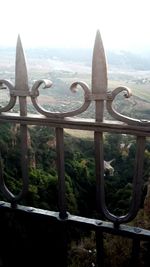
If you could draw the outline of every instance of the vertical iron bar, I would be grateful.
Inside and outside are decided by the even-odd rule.
[[[143,170],[144,158],[145,144],[146,138],[142,136],[137,136],[137,140],[136,144],[137,146],[135,160],[134,176],[133,181],[133,191],[134,189],[132,200],[133,198],[132,205],[133,207],[132,206],[131,210],[133,209],[133,214],[134,212],[136,217],[136,213],[137,213],[140,206],[141,200],[142,191],[143,179]],[[132,219],[131,217],[130,221]]]
[[[99,31],[98,31],[96,36],[93,54],[92,67],[92,93],[95,95],[101,95],[101,98],[95,99],[95,119],[98,123],[103,121],[104,107],[104,100],[106,99],[107,91],[107,71],[105,55],[103,45]],[[97,132],[94,133],[95,153],[96,174],[96,178],[97,204],[97,208],[98,212],[101,212],[101,207],[103,201],[104,203],[104,194],[103,196],[104,188],[104,166],[103,145],[103,133]]]
[[[63,267],[67,267],[68,265],[67,266],[68,254],[68,250],[67,235],[67,228],[66,221],[64,221],[60,226],[60,248],[61,250],[59,256],[60,254],[60,266]]]
[[[130,264],[131,267],[135,266],[137,266],[135,267],[140,266],[139,260],[140,252],[140,239],[134,238],[132,242],[133,242],[132,245],[131,259]]]
[[[63,128],[56,128],[56,143],[57,161],[58,181],[58,197],[59,213],[59,217],[63,220],[67,218],[66,206],[65,189],[65,176],[64,157],[64,132]],[[60,256],[61,266],[63,267],[67,267],[67,238],[66,225],[64,221],[62,225],[61,224],[60,243],[59,241],[60,249]]]
[[[24,53],[22,46],[21,40],[19,35],[18,37],[16,52],[16,62],[15,81],[15,89],[18,93],[19,98],[20,116],[27,116],[27,100],[26,98],[28,94],[29,89],[28,86],[28,78],[26,64]],[[23,188],[21,193],[18,197],[18,198],[22,197],[27,193],[28,187],[28,144],[27,146],[28,140],[28,134],[27,125],[25,125],[21,123],[20,126],[21,149],[21,168],[22,172]]]
[[[95,152],[95,156],[96,174],[96,193],[97,209],[98,213],[101,213],[102,211],[101,207],[104,199],[104,161],[103,142],[103,133],[97,132],[94,133]],[[95,105],[96,121],[101,122],[103,121],[104,103],[104,101],[103,100],[99,101],[96,101]]]
[[[28,189],[28,144],[28,132],[27,125],[20,124],[20,128],[21,146],[21,165],[22,175],[24,183],[23,190],[26,192]],[[20,112],[20,116],[27,116],[27,102],[26,97],[19,97]]]
[[[58,200],[60,213],[60,217],[61,219],[65,219],[67,217],[66,208],[65,190],[65,176],[64,159],[64,133],[62,128],[56,128],[56,144],[57,160],[58,178]]]
[[[95,152],[95,156],[96,174],[96,195],[97,209],[98,213],[101,213],[101,209],[103,193],[104,183],[104,173],[103,156],[103,134],[98,132],[95,132],[94,134]]]
[[[104,185],[104,175],[103,156],[103,134],[98,132],[95,132],[94,135],[95,151],[95,155],[96,173],[96,195],[97,209],[98,213],[101,213],[101,207],[103,199]],[[103,267],[104,265],[104,258],[103,239],[103,233],[97,230],[96,233],[96,239],[97,257],[97,261],[98,267]]]
[[[98,123],[103,121],[104,106],[104,99],[106,98],[107,82],[107,72],[105,56],[104,50],[101,38],[99,31],[98,31],[96,36],[93,54],[92,69],[92,93],[95,95],[101,94],[102,98],[95,99],[95,119]],[[98,214],[100,214],[102,210],[102,205],[104,201],[104,168],[103,137],[103,133],[97,132],[95,132],[94,135],[95,152],[96,184],[96,198],[97,208]],[[98,267],[102,266],[104,265],[104,261],[103,238],[103,234],[97,230],[96,233],[96,237],[97,257],[97,261]]]
[[[97,258],[96,256],[97,266],[100,267],[98,266],[103,267],[104,265],[104,246],[103,237],[103,233],[97,230],[96,233],[96,241],[97,255],[96,254]]]

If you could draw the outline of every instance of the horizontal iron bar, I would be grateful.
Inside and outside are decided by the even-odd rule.
[[[145,122],[144,121],[136,125],[128,125],[124,123],[116,121],[111,121],[97,122],[93,119],[71,118],[59,119],[61,118],[48,118],[42,115],[37,115],[19,116],[19,114],[9,113],[5,113],[7,114],[1,114],[0,117],[0,123],[3,122],[19,123],[27,125],[46,125],[52,127],[76,129],[81,130],[85,130],[101,132],[114,132],[122,134],[126,133],[127,134],[135,135],[140,136],[150,136],[150,126]]]
[[[46,217],[52,220],[56,220],[61,222],[73,225],[79,227],[79,226],[83,226],[88,229],[96,231],[97,229],[102,232],[111,234],[115,235],[124,236],[130,238],[136,238],[142,240],[149,240],[150,242],[150,231],[148,230],[136,227],[133,227],[129,225],[120,225],[115,226],[113,223],[100,220],[82,217],[74,215],[68,214],[68,218],[62,220],[59,216],[59,212],[52,211],[40,209],[32,207],[23,206],[21,205],[17,205],[17,208],[12,208],[10,203],[2,201],[0,201],[0,209],[7,210],[5,211],[21,212],[38,216],[41,216]]]

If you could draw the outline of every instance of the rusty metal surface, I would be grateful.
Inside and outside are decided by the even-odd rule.
[[[128,222],[135,217],[139,209],[140,197],[143,163],[145,136],[149,135],[150,131],[149,130],[150,122],[126,117],[116,112],[112,106],[114,100],[117,95],[123,91],[126,98],[132,94],[130,89],[125,87],[119,87],[111,92],[107,89],[107,67],[104,49],[101,37],[99,30],[96,35],[95,43],[93,52],[92,71],[92,80],[91,91],[88,86],[88,85],[81,81],[74,82],[70,87],[71,91],[74,93],[79,85],[84,91],[84,102],[82,106],[74,111],[53,113],[42,108],[38,102],[38,97],[40,94],[39,88],[42,84],[46,88],[50,88],[52,84],[52,81],[46,80],[39,80],[34,82],[33,86],[29,89],[26,61],[20,38],[18,37],[16,53],[15,85],[6,80],[0,80],[0,83],[8,87],[10,94],[10,101],[6,106],[0,108],[0,121],[20,122],[21,136],[21,154],[22,176],[23,186],[22,191],[18,196],[14,196],[7,187],[3,178],[3,172],[1,169],[1,177],[0,181],[1,189],[8,200],[12,202],[16,202],[25,196],[28,188],[28,166],[27,143],[27,124],[33,124],[52,125],[56,128],[57,144],[58,168],[59,183],[60,187],[59,198],[62,201],[59,201],[62,212],[65,214],[65,191],[64,172],[63,140],[62,129],[65,127],[69,127],[75,129],[82,129],[86,123],[86,129],[94,130],[95,155],[96,169],[97,201],[97,208],[99,212],[103,212],[106,219],[116,223]],[[103,135],[103,131],[111,132],[113,130],[120,133],[124,132],[137,135],[137,153],[135,161],[135,171],[133,181],[133,196],[130,210],[128,214],[122,217],[115,216],[109,212],[105,204],[104,175]],[[77,119],[75,121],[72,117],[80,114],[88,108],[93,100],[95,103],[95,122],[81,120]],[[27,97],[31,98],[33,104],[39,115],[33,116],[27,113]],[[114,123],[110,121],[103,121],[104,106],[105,101],[108,112],[117,120],[114,125]],[[20,115],[12,113],[6,113],[14,107],[17,97],[19,97]],[[143,127],[146,132],[144,136],[143,132]],[[123,126],[125,129],[123,132]]]
[[[103,244],[99,241],[102,240],[102,233],[105,232],[125,236],[132,238],[145,239],[150,239],[150,231],[142,229],[130,227],[122,224],[132,221],[135,218],[140,207],[142,184],[143,165],[145,144],[146,137],[150,135],[150,121],[141,120],[125,116],[117,112],[113,106],[113,102],[118,94],[123,92],[126,98],[130,97],[132,93],[130,89],[122,86],[117,88],[110,92],[107,87],[107,67],[104,49],[99,30],[96,36],[93,54],[92,69],[92,74],[91,91],[87,84],[81,81],[74,82],[70,87],[71,92],[76,92],[79,85],[84,93],[84,99],[81,107],[69,112],[51,112],[43,108],[38,101],[40,93],[40,86],[42,85],[46,88],[50,88],[53,82],[46,79],[35,81],[33,85],[29,89],[27,68],[24,54],[20,38],[18,37],[16,52],[16,61],[15,86],[9,80],[0,80],[0,84],[2,84],[1,90],[8,88],[10,97],[8,104],[0,108],[0,123],[9,122],[20,124],[21,150],[22,186],[22,190],[16,197],[6,186],[3,175],[2,165],[0,160],[0,188],[5,197],[11,204],[0,202],[0,208],[15,208],[19,211],[36,213],[42,216],[48,216],[67,223],[71,223],[76,225],[83,224],[96,231],[97,237],[97,249],[101,256]],[[64,155],[64,143],[63,128],[69,128],[73,129],[94,131],[95,161],[95,165],[97,204],[97,210],[99,214],[102,212],[106,221],[102,221],[80,217],[73,215],[68,215],[66,208],[65,189],[65,170],[64,166],[65,162]],[[40,210],[34,208],[18,206],[19,201],[24,198],[28,190],[28,164],[27,143],[28,125],[47,125],[56,128],[56,147],[57,157],[59,197],[59,213]],[[117,216],[109,212],[105,199],[104,161],[103,142],[103,132],[107,132],[125,133],[136,136],[136,148],[135,165],[133,179],[133,190],[131,204],[129,211],[125,216]],[[86,120],[72,117],[79,115],[86,111],[93,101],[95,102],[95,120]],[[32,103],[38,114],[28,114],[27,109],[27,98],[31,98]],[[104,105],[105,104],[108,112],[116,121],[104,121]],[[12,110],[16,103],[17,97],[19,100],[19,114],[13,113]],[[103,260],[100,256],[98,259],[98,266],[103,265]],[[133,245],[133,255],[136,250]]]
[[[35,214],[35,216],[45,216],[53,220],[59,221],[61,225],[61,223],[63,223],[70,224],[75,226],[86,225],[87,228],[96,231],[96,229],[104,233],[108,233],[121,236],[125,236],[132,239],[136,238],[138,240],[149,240],[150,238],[150,231],[137,227],[133,227],[129,225],[123,224],[122,224],[118,227],[116,226],[111,222],[95,219],[88,218],[86,217],[82,217],[74,215],[72,215],[68,213],[68,217],[64,219],[60,219],[59,212],[40,209],[34,207],[30,207],[19,205],[18,204],[16,212],[20,213],[29,214]],[[11,204],[8,202],[0,201],[0,208],[4,210],[9,211],[11,208]]]

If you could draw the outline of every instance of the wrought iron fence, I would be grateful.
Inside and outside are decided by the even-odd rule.
[[[119,87],[112,91],[108,91],[107,80],[107,69],[104,50],[100,34],[98,30],[96,37],[93,54],[92,69],[92,75],[91,90],[85,82],[79,81],[73,83],[70,87],[71,91],[76,91],[79,85],[84,93],[84,101],[80,108],[69,112],[51,112],[43,108],[38,101],[40,93],[40,87],[42,84],[46,88],[51,87],[52,82],[48,80],[39,80],[34,82],[32,88],[29,88],[27,71],[25,59],[20,37],[18,38],[16,54],[15,84],[13,85],[9,80],[0,80],[0,84],[9,89],[10,100],[6,106],[0,107],[0,124],[7,122],[20,124],[21,150],[22,190],[18,195],[14,195],[6,185],[3,173],[2,164],[0,170],[0,188],[4,196],[9,202],[1,201],[1,205],[0,209],[13,210],[24,212],[25,214],[31,213],[57,220],[61,223],[66,225],[81,226],[88,228],[96,232],[97,266],[104,266],[103,239],[103,233],[108,233],[128,237],[133,240],[133,247],[131,255],[132,263],[137,263],[141,240],[150,240],[150,231],[141,228],[131,227],[127,223],[132,221],[136,216],[139,210],[141,201],[143,168],[145,144],[146,137],[150,137],[150,121],[140,120],[125,116],[117,112],[113,106],[113,102],[117,95],[124,91],[124,97],[129,98],[131,95],[131,90],[123,86]],[[77,216],[74,214],[69,214],[66,209],[65,184],[65,169],[64,146],[64,128],[80,130],[94,131],[95,165],[96,186],[97,208],[97,212],[104,215],[105,220],[102,221],[96,218],[86,218]],[[42,210],[19,205],[19,201],[26,197],[29,182],[28,173],[28,142],[27,125],[38,125],[54,127],[56,132],[56,145],[57,159],[59,212]],[[123,134],[130,134],[136,137],[136,151],[133,181],[133,187],[132,198],[129,212],[123,216],[117,216],[113,214],[108,210],[105,199],[104,162],[104,151],[103,132]],[[92,102],[95,102],[95,119],[87,119],[85,120],[75,116],[81,114],[88,109]],[[38,114],[29,114],[27,111],[27,98],[31,99],[32,103]],[[108,112],[115,120],[105,121],[104,118],[104,104]],[[19,110],[20,114],[11,111],[19,98]],[[66,264],[62,262],[62,267]]]

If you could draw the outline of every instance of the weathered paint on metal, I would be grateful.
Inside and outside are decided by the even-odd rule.
[[[121,224],[129,222],[135,218],[140,207],[143,169],[144,152],[145,146],[145,139],[150,136],[150,121],[141,120],[125,116],[117,112],[113,106],[113,102],[118,94],[123,92],[126,99],[133,94],[129,88],[121,86],[110,92],[107,87],[107,64],[102,40],[99,30],[96,35],[95,43],[93,52],[92,69],[92,74],[91,91],[87,84],[81,81],[74,82],[70,87],[71,92],[76,92],[78,86],[80,86],[84,93],[84,99],[81,107],[69,112],[51,112],[43,108],[38,101],[38,97],[40,94],[40,86],[43,85],[45,89],[52,87],[52,81],[46,80],[39,80],[35,82],[31,88],[29,88],[28,79],[28,75],[25,57],[20,37],[18,37],[16,53],[15,86],[9,80],[0,80],[0,84],[4,84],[1,90],[9,88],[10,98],[7,105],[0,108],[0,123],[10,122],[11,123],[20,123],[21,149],[22,187],[22,191],[16,196],[8,189],[5,183],[3,173],[3,167],[0,159],[0,188],[5,197],[11,204],[0,202],[0,208],[11,209],[16,209],[16,212],[29,212],[41,216],[48,216],[52,219],[56,219],[63,223],[75,225],[83,225],[96,231],[97,243],[97,250],[100,256],[98,259],[98,266],[103,265],[103,258],[102,260],[103,248],[102,233],[104,232],[136,239],[150,240],[150,231]],[[90,219],[68,214],[66,209],[65,188],[65,172],[64,143],[63,128],[94,131],[95,156],[96,170],[95,168],[96,180],[97,208],[98,213],[103,213],[104,217],[108,222],[95,219]],[[55,212],[45,211],[29,207],[25,207],[17,205],[20,200],[23,199],[28,191],[28,125],[47,125],[56,129],[56,145],[58,172],[59,198],[59,213]],[[124,133],[134,135],[137,139],[136,143],[137,147],[135,159],[135,166],[133,178],[133,191],[130,209],[126,215],[122,216],[118,216],[111,214],[107,208],[105,201],[104,159],[103,146],[103,132],[113,133],[112,132],[123,134]],[[88,119],[71,118],[81,114],[88,109],[93,100],[95,103],[95,120]],[[33,105],[37,112],[37,115],[28,113],[27,104],[27,97],[31,99]],[[104,121],[104,104],[106,104],[106,108],[108,112],[116,121]],[[19,114],[12,112],[12,108],[15,106],[17,98],[19,99]],[[139,248],[139,242],[137,248],[134,240],[133,245],[133,258]]]

